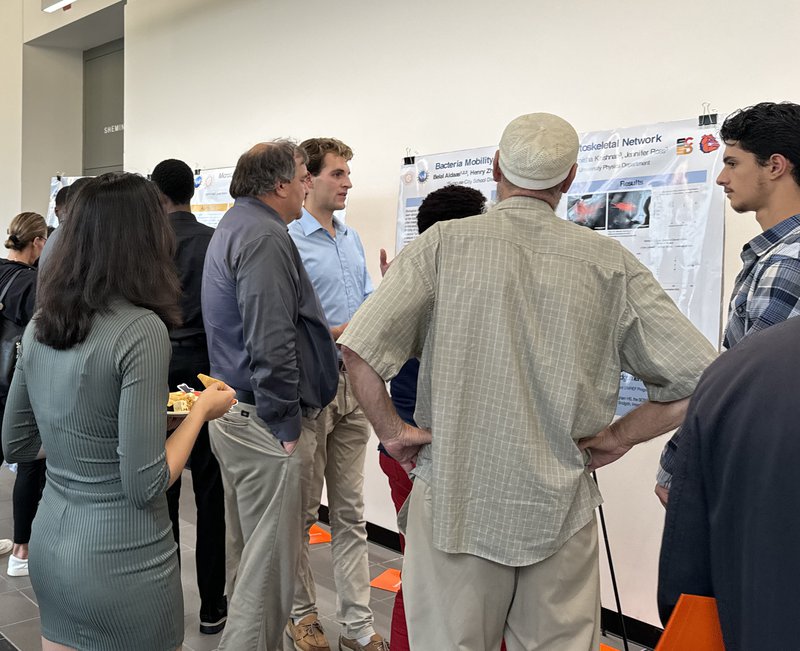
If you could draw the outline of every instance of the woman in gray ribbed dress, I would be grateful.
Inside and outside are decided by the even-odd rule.
[[[3,444],[8,460],[30,460],[46,452],[48,463],[46,488],[34,523],[30,545],[30,578],[40,606],[44,649],[76,649],[82,651],[174,651],[183,640],[183,608],[180,576],[165,495],[166,488],[181,472],[202,423],[225,412],[232,405],[233,392],[221,385],[203,393],[190,414],[165,443],[167,376],[171,348],[166,326],[177,323],[178,284],[172,265],[172,235],[154,188],[143,178],[128,174],[106,174],[87,183],[72,201],[63,232],[40,274],[39,311],[25,333],[3,423]]]

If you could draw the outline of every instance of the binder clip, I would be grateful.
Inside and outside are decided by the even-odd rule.
[[[717,113],[712,111],[710,107],[710,102],[703,102],[702,105],[703,112],[698,117],[698,127],[717,126]]]

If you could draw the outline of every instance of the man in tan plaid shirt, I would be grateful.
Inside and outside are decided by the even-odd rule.
[[[614,461],[635,445],[679,426],[699,376],[716,354],[711,345],[679,311],[650,273],[632,254],[612,239],[558,218],[553,210],[575,177],[579,137],[569,123],[551,114],[529,114],[513,120],[505,130],[493,164],[499,203],[484,215],[436,224],[396,258],[377,292],[359,309],[340,342],[358,399],[387,451],[415,475],[406,521],[407,544],[403,575],[411,650],[495,648],[504,634],[509,651],[585,651],[598,648],[600,602],[595,508],[602,500],[588,470]],[[415,428],[399,420],[384,386],[413,355],[421,358]],[[644,380],[650,400],[612,425],[622,369]]]

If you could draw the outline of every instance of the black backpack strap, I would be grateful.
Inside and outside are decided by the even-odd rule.
[[[17,277],[24,269],[21,268],[15,271],[0,293],[0,313],[5,309],[4,299],[9,289],[13,282]]]

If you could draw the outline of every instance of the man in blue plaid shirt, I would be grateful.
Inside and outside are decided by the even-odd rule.
[[[747,336],[800,314],[800,105],[786,102],[776,103],[766,102],[735,112],[724,121],[719,133],[727,146],[722,160],[724,166],[716,182],[723,187],[733,209],[740,213],[753,211],[763,232],[744,245],[741,255],[743,266],[736,280],[729,308],[729,317],[723,342],[724,348],[729,349]],[[679,429],[663,450],[655,492],[666,505],[677,448],[682,433]]]

